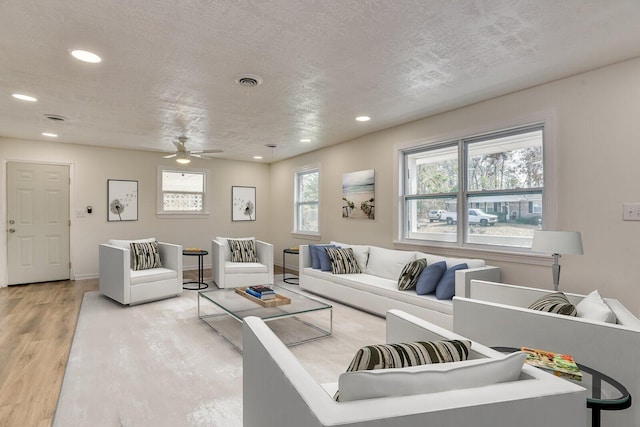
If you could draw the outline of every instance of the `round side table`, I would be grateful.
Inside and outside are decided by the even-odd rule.
[[[285,255],[288,254],[299,255],[299,249],[289,248],[283,250],[283,282],[291,284],[299,284],[299,277],[296,276],[286,277],[286,270]]]
[[[183,282],[183,289],[192,290],[199,290],[208,288],[208,284],[203,281],[203,259],[205,255],[208,255],[208,251],[203,250],[197,251],[193,251],[183,250],[183,256],[198,256],[198,281],[189,281]],[[184,286],[186,285],[193,285],[191,286]],[[198,286],[192,286],[196,284]]]

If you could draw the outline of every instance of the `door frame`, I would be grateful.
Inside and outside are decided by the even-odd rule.
[[[0,275],[0,287],[8,287],[8,277],[7,228],[7,166],[9,162],[20,163],[30,163],[46,165],[69,166],[69,176],[70,180],[69,187],[69,219],[71,225],[69,231],[69,259],[71,263],[70,274],[70,280],[75,280],[74,267],[75,266],[73,244],[76,238],[74,231],[73,223],[71,220],[72,211],[71,207],[75,205],[74,196],[74,162],[68,162],[45,161],[36,159],[14,158],[4,158],[2,164],[2,169],[0,177],[0,200],[4,201],[0,205],[0,215],[4,229],[0,236],[0,265],[3,266]]]

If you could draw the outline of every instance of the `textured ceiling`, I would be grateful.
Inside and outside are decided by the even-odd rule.
[[[215,157],[250,161],[256,153],[271,161],[271,152],[264,144],[277,144],[274,159],[289,157],[433,114],[640,55],[640,2],[636,0],[534,0],[530,1],[502,0],[453,1],[449,0],[277,0],[273,1],[207,0],[1,0],[0,5],[0,136],[44,141],[41,131],[57,132],[61,142],[160,151],[173,151],[173,143],[179,135],[189,136],[189,150],[222,149]],[[69,56],[69,49],[93,50],[104,58],[101,64],[84,64]],[[249,89],[234,83],[240,73],[254,73],[264,78],[264,84]],[[15,92],[29,93],[40,100],[36,103],[21,102],[9,96]],[[53,123],[44,114],[63,115],[65,123]],[[368,123],[355,122],[354,118],[362,113],[373,117]],[[298,142],[309,137],[312,143]]]

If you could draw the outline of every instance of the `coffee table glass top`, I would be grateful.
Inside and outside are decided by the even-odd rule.
[[[276,285],[272,286],[276,293],[290,299],[291,303],[270,307],[263,307],[251,300],[237,294],[234,288],[229,288],[203,291],[199,292],[199,296],[211,302],[238,320],[248,316],[255,316],[266,320],[332,308],[332,306],[323,302]]]

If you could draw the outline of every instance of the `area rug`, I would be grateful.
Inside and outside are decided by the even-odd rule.
[[[182,296],[131,307],[124,307],[95,292],[86,293],[84,297],[53,423],[55,427],[80,426],[237,426],[242,426],[242,355],[229,343],[217,334],[197,317],[197,291],[185,291]],[[364,345],[384,342],[384,319],[329,301],[333,308],[333,336],[290,348],[319,383],[336,382],[339,374],[344,371],[358,348]]]

